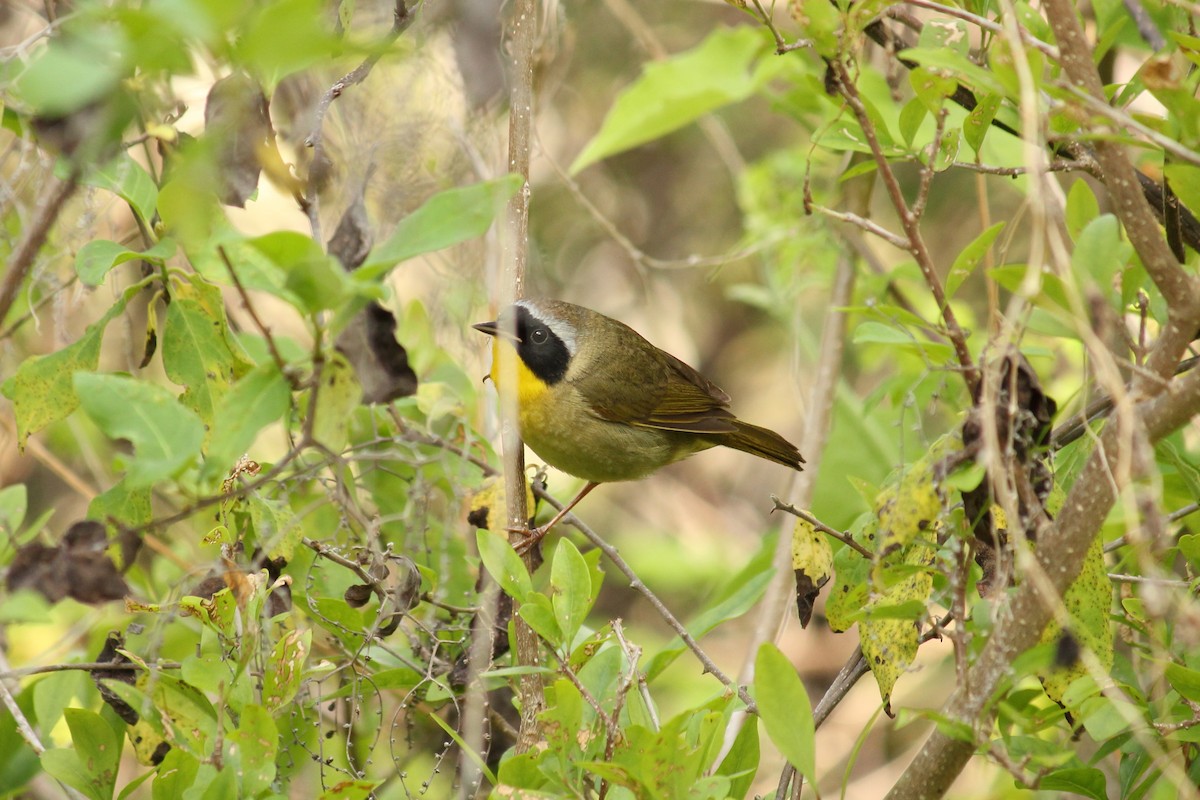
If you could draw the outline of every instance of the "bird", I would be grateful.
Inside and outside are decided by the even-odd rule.
[[[729,409],[730,396],[694,368],[656,346],[622,322],[582,306],[551,299],[527,297],[502,310],[495,321],[476,323],[472,328],[493,337],[493,361],[489,376],[500,391],[510,376],[503,367],[501,347],[513,347],[518,357],[507,371],[515,374],[519,433],[526,444],[550,466],[586,481],[584,488],[548,523],[530,532],[530,544],[539,540],[591,491],[602,483],[642,479],[667,465],[717,445],[733,448],[799,471],[805,461],[796,446],[774,431],[739,420]]]

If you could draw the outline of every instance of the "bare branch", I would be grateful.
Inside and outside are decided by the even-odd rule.
[[[9,259],[3,280],[0,284],[0,322],[7,316],[52,226],[60,214],[65,203],[77,188],[80,170],[75,166],[67,179],[53,179],[38,207],[36,215],[26,228],[23,236],[14,249]]]

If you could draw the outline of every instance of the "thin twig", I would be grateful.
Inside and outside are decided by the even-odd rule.
[[[1135,132],[1172,155],[1180,161],[1200,166],[1200,153],[1138,121],[1132,116],[1092,96],[1085,91],[1064,80],[1056,83],[1057,87],[1070,93],[1073,97],[1081,102],[1090,110],[1117,124],[1118,128]]]
[[[957,18],[970,23],[993,34],[1000,35],[1004,32],[1002,27],[993,21],[964,10],[933,0],[906,0],[907,5],[935,11],[946,16]],[[1026,45],[1038,50],[1053,59],[1057,60],[1059,56],[1057,48],[1032,36],[1027,30],[1022,29],[1022,40]]]
[[[842,212],[815,204],[810,207],[813,211],[837,220],[850,223],[873,235],[877,236],[895,247],[906,252],[911,250],[909,241],[903,237],[888,230],[872,220],[850,212]]]
[[[810,524],[816,529],[836,539],[857,552],[869,560],[873,560],[876,556],[856,541],[847,533],[839,531],[826,525],[806,511],[784,502],[776,496],[772,495],[771,499],[774,504],[774,510],[789,513]]]
[[[160,661],[158,662],[132,663],[90,662],[68,663],[11,669],[0,673],[0,681],[13,679],[36,675],[70,671],[86,671],[91,672],[100,670],[115,671],[137,671],[146,669],[157,670],[177,670],[182,668],[181,663],[172,661]]]
[[[17,672],[10,669],[5,654],[0,650],[0,667],[5,671],[0,674],[5,679],[0,681],[0,698],[12,716],[19,734],[35,753],[40,756],[45,750],[44,746],[17,703],[8,686],[7,680],[13,677],[18,677]]]
[[[1006,167],[992,166],[974,162],[967,162],[955,161],[950,166],[951,168],[980,173],[1005,177],[1019,177],[1027,174],[1031,171],[1026,167]],[[1055,159],[1044,167],[1044,171],[1051,172],[1060,172],[1083,171],[1089,169],[1090,165],[1082,161],[1070,159]]]
[[[220,256],[225,265],[250,317],[265,339],[272,358],[280,372],[286,379],[291,373],[286,362],[278,348],[270,328],[265,325],[259,316],[224,246],[220,245],[217,249]]]
[[[1193,585],[1187,581],[1175,579],[1158,578],[1138,575],[1115,573],[1108,573],[1107,576],[1111,581],[1119,583],[1152,585],[1173,588],[1189,588]]]
[[[52,226],[60,214],[65,203],[77,188],[81,170],[75,165],[66,179],[53,179],[37,209],[37,213],[25,229],[23,236],[14,249],[7,265],[5,274],[0,284],[0,322],[6,318]]]
[[[312,150],[312,164],[319,165],[326,159],[323,132],[324,119],[331,105],[346,89],[363,82],[370,74],[374,66],[396,40],[413,24],[421,4],[420,0],[410,10],[403,0],[396,0],[392,28],[373,52],[353,70],[334,83],[322,96],[315,111],[312,131],[305,140],[305,145]],[[320,242],[322,238],[320,230],[318,188],[311,179],[301,203],[309,219],[314,239]]]

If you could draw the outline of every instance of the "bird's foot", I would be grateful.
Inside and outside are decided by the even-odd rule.
[[[527,553],[545,537],[551,527],[550,524],[535,528],[517,527],[511,527],[507,529],[510,534],[518,534],[524,538],[520,541],[514,544],[514,548],[518,554],[523,555]]]

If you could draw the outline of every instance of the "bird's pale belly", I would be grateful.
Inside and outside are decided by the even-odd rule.
[[[610,422],[585,413],[558,415],[546,413],[547,404],[522,404],[520,415],[522,437],[533,451],[553,467],[580,478],[598,483],[631,480],[643,477],[668,464],[710,447],[711,443],[699,440],[693,435]]]

